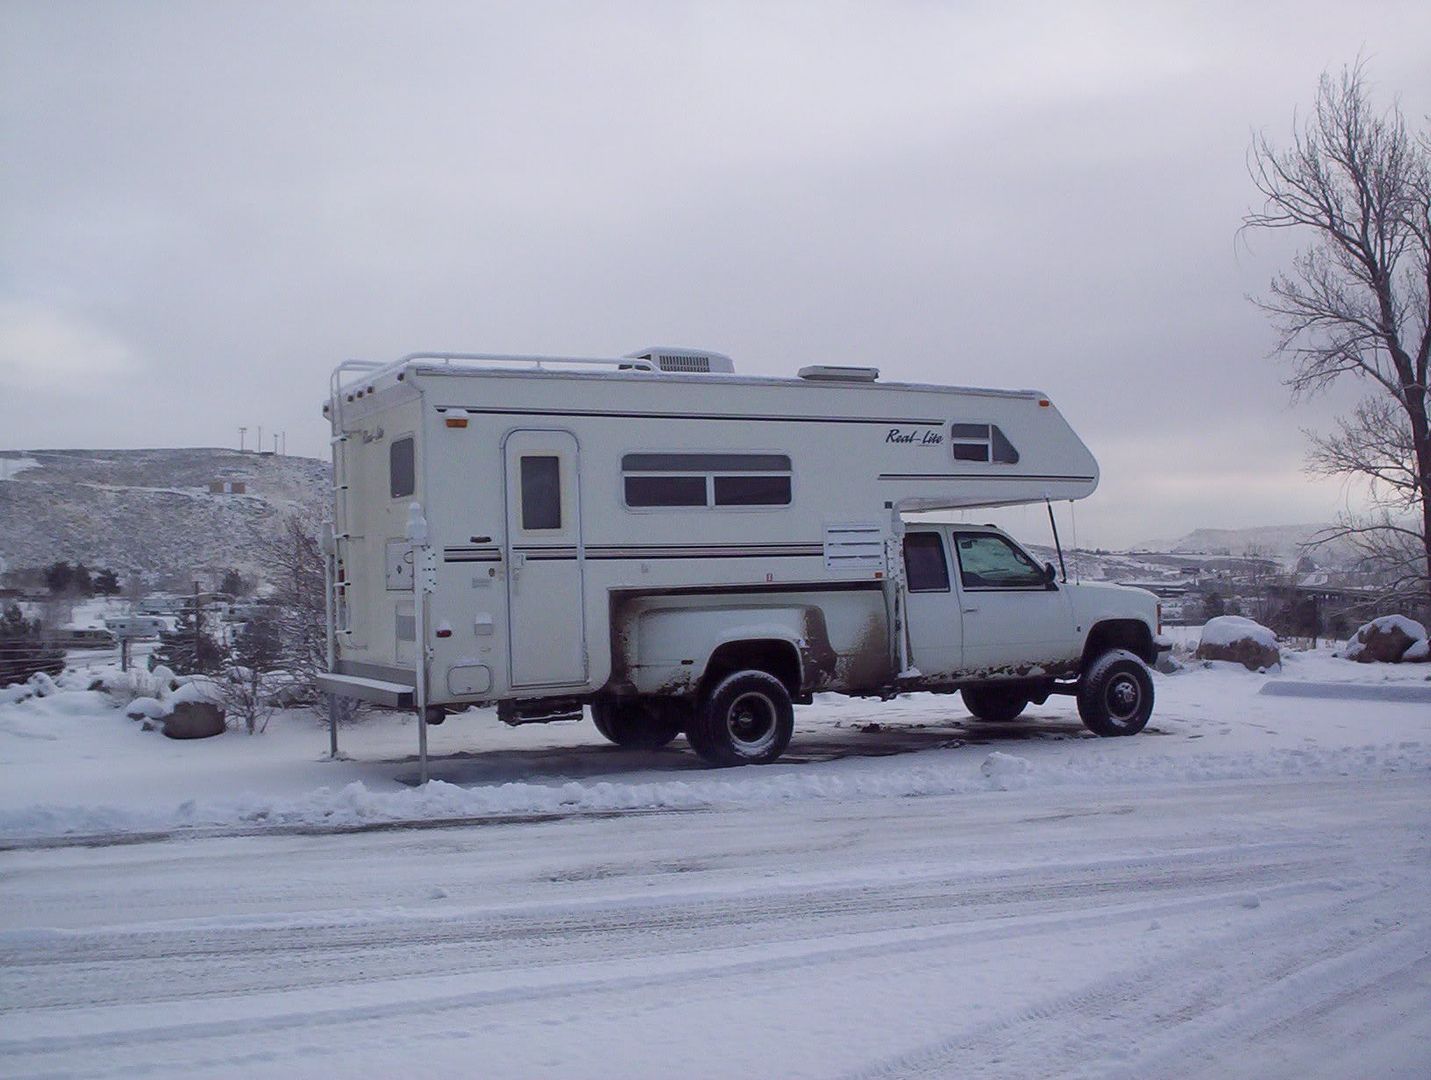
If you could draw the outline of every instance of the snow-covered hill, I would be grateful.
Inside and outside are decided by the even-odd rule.
[[[1148,541],[1135,546],[1135,550],[1144,551],[1238,556],[1254,554],[1282,561],[1294,561],[1302,552],[1305,545],[1330,528],[1330,523],[1261,526],[1235,529],[1199,528],[1178,539]],[[1355,554],[1345,545],[1336,542],[1318,546],[1314,556],[1320,564],[1335,564],[1355,560]]]
[[[4,481],[0,483],[0,558],[12,569],[42,566],[61,559],[112,568],[124,575],[136,571],[152,577],[215,573],[232,566],[252,575],[262,570],[261,546],[290,512],[312,511],[322,504],[330,466],[319,460],[213,448],[130,450],[33,450],[5,455]],[[242,484],[243,494],[212,494],[211,484]]]

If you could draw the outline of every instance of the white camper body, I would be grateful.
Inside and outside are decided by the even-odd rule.
[[[1094,458],[1043,393],[879,382],[873,369],[808,368],[797,378],[741,377],[721,355],[664,349],[608,360],[419,354],[382,367],[349,363],[335,372],[327,413],[333,426],[335,487],[330,554],[330,692],[421,709],[435,721],[446,708],[493,703],[509,722],[569,717],[589,702],[604,734],[624,743],[684,729],[701,751],[691,720],[731,673],[765,672],[797,703],[817,691],[889,696],[904,690],[1005,687],[1037,700],[1086,668],[1090,640],[1131,649],[1151,662],[1157,614],[1148,594],[1058,583],[997,529],[905,524],[909,512],[1078,499],[1092,493],[1099,479]],[[732,706],[759,727],[769,693]],[[942,590],[928,587],[933,558],[944,567]],[[986,579],[960,562],[992,557]],[[907,552],[925,579],[911,586]],[[735,759],[769,760],[769,747]],[[702,756],[729,760],[728,746]]]

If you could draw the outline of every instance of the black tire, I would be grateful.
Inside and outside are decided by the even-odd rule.
[[[978,719],[985,722],[1004,723],[1014,720],[1020,716],[1029,703],[1030,697],[1015,688],[993,687],[973,687],[962,689],[961,694],[966,708]]]
[[[687,728],[688,742],[706,763],[720,767],[774,762],[784,753],[793,733],[793,704],[788,690],[780,680],[764,671],[746,670],[728,675],[709,688],[698,704]]]
[[[640,700],[629,702],[593,702],[591,706],[593,721],[599,733],[609,741],[622,748],[652,750],[666,746],[680,733],[681,725],[671,711],[652,701]]]
[[[1151,715],[1154,703],[1154,689],[1152,679],[1145,664],[1135,655],[1125,650],[1117,649],[1102,654],[1089,665],[1079,682],[1077,700],[1079,714],[1086,727],[1099,736],[1109,737],[1134,735],[1143,730]]]

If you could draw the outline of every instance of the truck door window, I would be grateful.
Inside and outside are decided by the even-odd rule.
[[[408,436],[393,441],[390,445],[390,493],[392,498],[397,498],[411,496],[415,490],[415,460],[414,437]]]
[[[950,580],[941,535],[933,532],[906,533],[904,540],[904,554],[909,592],[949,592]]]
[[[1002,537],[990,534],[956,535],[955,547],[960,566],[961,582],[965,589],[1045,589],[1047,582],[1044,570],[1025,554]]]
[[[521,456],[520,461],[521,517],[523,530],[554,530],[562,528],[560,481],[560,459],[553,455]]]

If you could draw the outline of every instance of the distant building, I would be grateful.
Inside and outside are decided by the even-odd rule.
[[[238,480],[216,480],[209,483],[209,492],[213,494],[246,494],[246,482]]]

